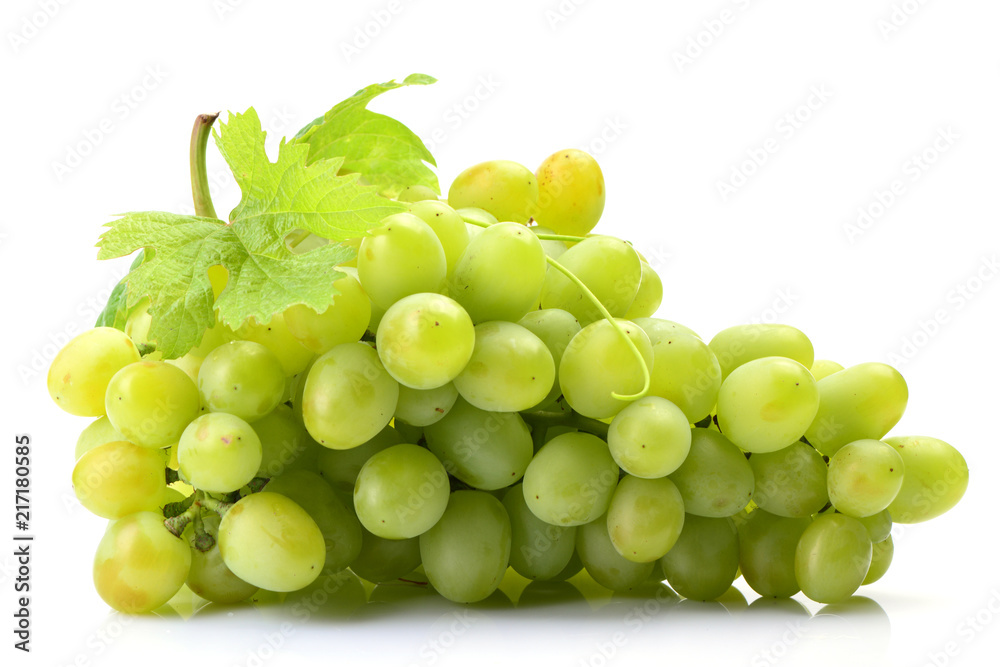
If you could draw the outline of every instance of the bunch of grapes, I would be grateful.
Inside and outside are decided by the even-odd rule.
[[[845,367],[815,358],[811,340],[790,325],[734,325],[707,342],[684,325],[655,317],[664,291],[658,275],[630,243],[611,236],[590,234],[605,206],[604,178],[595,160],[580,150],[552,154],[534,173],[513,161],[486,161],[459,174],[444,201],[424,186],[407,188],[398,198],[408,206],[354,243],[358,257],[344,266],[326,311],[296,304],[264,323],[250,320],[234,330],[218,321],[184,357],[164,359],[149,336],[151,301],[133,310],[123,330],[98,326],[69,342],[52,363],[47,386],[56,403],[70,414],[97,418],[79,437],[72,485],[83,507],[110,521],[94,558],[94,586],[108,605],[126,612],[147,612],[167,602],[184,585],[211,602],[234,603],[263,591],[296,592],[348,568],[366,581],[422,580],[453,602],[481,601],[497,589],[509,568],[531,580],[562,581],[584,570],[598,584],[618,592],[665,580],[682,596],[706,601],[722,596],[740,575],[761,596],[805,595],[821,603],[841,600],[885,574],[893,555],[892,522],[917,523],[938,516],[959,502],[969,481],[966,462],[951,445],[930,437],[886,437],[902,416],[909,392],[899,372],[882,363]],[[209,274],[217,297],[227,287],[227,271],[217,266]],[[323,239],[288,238],[300,252]]]

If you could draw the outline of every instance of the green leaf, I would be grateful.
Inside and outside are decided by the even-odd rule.
[[[326,308],[336,293],[331,284],[345,274],[336,267],[356,255],[354,249],[336,242],[362,236],[387,215],[404,209],[402,205],[379,196],[374,188],[360,184],[358,173],[338,176],[344,159],[318,160],[306,166],[308,146],[281,141],[276,162],[270,162],[264,150],[265,133],[253,108],[242,114],[233,114],[216,135],[217,145],[230,166],[243,194],[240,202],[230,215],[229,225],[217,219],[160,212],[131,212],[108,224],[100,240],[100,260],[127,255],[142,247],[155,251],[128,275],[127,306],[131,307],[148,295],[152,317],[149,336],[168,359],[180,357],[200,342],[204,331],[218,320],[235,329],[251,317],[263,323],[293,304],[304,304],[320,312]],[[335,242],[301,254],[294,254],[285,246],[285,236],[299,228]],[[215,300],[207,269],[220,264],[228,270],[228,284]]]
[[[385,92],[406,86],[432,84],[437,80],[424,74],[412,74],[399,83],[393,81],[368,86],[334,107],[323,116],[314,120],[300,131],[292,141],[309,145],[308,162],[339,157],[344,158],[342,171],[361,174],[365,181],[377,187],[379,192],[386,197],[395,197],[407,186],[424,185],[440,193],[440,187],[435,173],[427,165],[437,166],[433,157],[419,137],[397,120],[368,110],[367,105],[371,100]]]
[[[95,327],[111,327],[124,331],[129,313],[126,290],[127,284],[126,279],[122,279],[113,289],[104,308],[95,322]],[[130,271],[141,265],[144,260],[144,253],[140,252],[130,267]]]

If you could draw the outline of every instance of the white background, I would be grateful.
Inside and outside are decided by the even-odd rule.
[[[59,665],[181,664],[249,665],[506,663],[513,659],[572,665],[656,663],[748,665],[805,664],[980,665],[995,661],[1000,645],[1000,591],[996,533],[997,409],[998,233],[996,213],[1000,4],[986,0],[940,2],[908,0],[651,2],[596,0],[473,2],[454,0],[366,0],[355,2],[212,0],[161,3],[7,0],[0,11],[2,104],[0,252],[4,305],[3,466],[0,629],[6,664]],[[885,611],[811,617],[783,608],[728,612],[719,605],[654,606],[644,617],[628,599],[593,611],[585,602],[517,609],[465,608],[434,601],[370,605],[352,622],[253,610],[132,619],[111,614],[92,589],[89,566],[104,523],[77,506],[69,483],[76,435],[87,421],[60,413],[45,395],[44,368],[66,336],[86,328],[128,262],[96,262],[93,244],[110,215],[131,210],[191,211],[186,144],[196,113],[256,107],[274,137],[291,133],[360,87],[422,71],[441,79],[435,86],[389,93],[372,106],[401,119],[432,144],[444,188],[461,169],[481,160],[507,157],[533,167],[555,150],[575,145],[597,154],[605,174],[609,200],[599,230],[633,240],[663,276],[665,296],[660,316],[682,322],[708,338],[723,327],[760,318],[794,324],[812,337],[818,356],[842,362],[894,361],[910,383],[910,408],[895,433],[935,435],[961,448],[973,473],[964,502],[941,519],[896,531],[896,559],[885,579],[862,591]],[[12,444],[22,432],[33,441],[32,647],[30,656],[13,650]],[[212,147],[215,203],[221,215],[235,205],[238,195]],[[873,213],[858,227],[859,208]]]

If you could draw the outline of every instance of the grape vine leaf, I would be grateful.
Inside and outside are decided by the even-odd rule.
[[[356,254],[354,249],[338,242],[362,236],[386,216],[404,209],[403,205],[380,196],[374,187],[363,185],[357,173],[341,175],[344,158],[318,159],[307,165],[308,145],[282,140],[275,163],[270,161],[264,149],[265,136],[255,109],[231,115],[214,136],[242,191],[241,201],[231,213],[229,224],[213,218],[158,212],[132,212],[108,223],[99,241],[99,259],[117,258],[145,248],[146,260],[126,276],[128,308],[149,296],[151,319],[149,337],[166,358],[180,357],[200,342],[203,332],[218,320],[235,329],[251,317],[262,323],[293,304],[304,304],[318,311],[326,309],[336,293],[331,284],[345,274],[336,267]],[[292,253],[285,244],[286,235],[299,228],[332,241],[300,255]],[[228,270],[228,283],[216,300],[207,273],[216,264]]]
[[[123,278],[113,289],[104,308],[95,322],[95,327],[110,327],[125,331],[129,313],[127,301],[127,281]],[[140,251],[130,267],[130,271],[141,265],[144,260],[144,252]]]
[[[427,165],[436,166],[433,156],[418,136],[397,120],[368,110],[367,106],[370,101],[385,92],[410,85],[428,85],[436,82],[435,78],[422,74],[411,74],[401,82],[391,81],[365,87],[301,129],[293,141],[309,145],[308,163],[334,157],[344,157],[342,171],[360,173],[365,180],[378,188],[381,195],[394,198],[407,186],[424,185],[439,193],[440,187],[435,173]]]

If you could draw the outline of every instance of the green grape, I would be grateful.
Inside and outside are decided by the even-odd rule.
[[[497,589],[507,569],[511,546],[511,523],[504,507],[498,499],[488,493],[480,491],[457,491],[447,500],[447,508],[439,521],[419,538],[420,556],[428,581],[443,597],[454,602],[475,602],[486,598]]]
[[[503,222],[486,228],[470,242],[459,260],[449,281],[449,292],[467,311],[475,323],[493,320],[505,320],[515,322],[536,307],[546,274],[545,254],[538,238],[521,224],[513,222]]]
[[[234,332],[217,319],[215,324],[203,332],[200,343],[191,349],[188,353],[189,354],[203,359],[214,349],[234,339]]]
[[[409,574],[421,564],[419,538],[392,540],[379,537],[362,528],[362,547],[358,556],[351,565],[351,569],[361,578],[374,583],[382,583],[401,578]]]
[[[827,360],[815,360],[810,370],[811,373],[817,382],[822,379],[839,371],[844,370],[843,366],[836,362]]]
[[[335,488],[345,489],[352,495],[358,474],[363,466],[371,456],[394,445],[401,444],[405,441],[397,430],[390,426],[386,426],[370,440],[356,447],[344,450],[338,450],[323,448],[318,457],[317,468],[324,479]]]
[[[105,402],[107,415],[113,427],[134,444],[154,448],[161,448],[176,442],[187,425],[200,413],[201,407],[197,387],[183,371],[162,361],[140,361],[124,367],[113,376],[107,387]]]
[[[531,512],[527,505],[521,484],[517,484],[509,488],[501,499],[511,523],[511,539],[510,566],[523,577],[534,580],[550,580],[559,575],[570,563],[575,552],[575,541],[576,527],[555,526],[542,521]]]
[[[878,440],[865,439],[849,443],[841,448],[830,458],[827,482],[830,501],[839,512],[856,518],[872,516],[886,509],[898,493],[902,485],[904,477],[904,462],[893,447]]]
[[[236,576],[250,584],[269,591],[286,592],[301,589],[313,582],[323,570],[326,550],[323,535],[316,523],[297,503],[283,495],[264,491],[245,496],[226,512],[222,519],[218,533],[218,544],[224,563]]]
[[[324,310],[319,313],[307,306],[300,304],[292,306],[284,312],[284,321],[290,333],[303,346],[313,353],[322,354],[337,345],[359,341],[367,329],[371,319],[371,303],[356,277],[349,275],[334,282],[333,286],[338,292],[333,298],[333,302]]]
[[[200,597],[219,604],[234,604],[248,599],[258,591],[258,587],[249,584],[233,574],[224,563],[216,540],[212,547],[206,551],[199,550],[195,544],[196,535],[193,533],[188,537],[191,548],[191,563],[186,582],[189,588]],[[218,535],[218,530],[221,519],[214,513],[202,518],[205,531],[214,538]]]
[[[222,412],[234,415],[248,422],[252,422],[268,414],[282,401],[286,388],[285,374],[280,361],[268,348],[257,342],[240,340],[230,342],[213,350],[206,358],[199,371],[198,386],[202,401],[210,412]]]
[[[511,221],[525,224],[538,208],[539,188],[535,176],[523,165],[507,160],[493,160],[472,166],[460,173],[451,184],[448,194],[448,204],[456,209],[471,207],[483,209],[501,221]]]
[[[647,326],[646,331],[652,345],[653,361],[650,384],[650,394],[664,398],[674,403],[683,411],[690,423],[697,423],[710,414],[716,405],[722,380],[719,364],[710,348],[698,337],[679,330],[670,330],[666,326]]]
[[[171,534],[163,524],[163,515],[156,512],[141,511],[110,522],[97,548],[93,566],[93,578],[97,592],[108,605],[121,612],[132,614],[149,612],[161,606],[171,599],[183,586],[192,562],[190,549],[187,543]]]
[[[843,445],[861,439],[882,439],[901,418],[908,400],[908,390],[905,381],[898,371],[885,364],[871,362],[853,366],[828,376],[817,382],[820,398],[819,409],[812,423],[804,434],[807,440],[823,454],[831,457]]]
[[[265,491],[281,494],[292,500],[308,513],[323,534],[326,550],[324,570],[331,573],[340,571],[349,566],[357,557],[361,549],[362,536],[360,523],[354,513],[346,508],[326,481],[316,473],[304,470],[296,470],[286,472],[270,480],[265,487]]]
[[[483,228],[493,225],[498,223],[498,219],[493,215],[487,211],[480,208],[472,207],[456,207],[455,210],[467,224],[467,230],[470,234],[470,238],[475,235],[481,232]]]
[[[885,442],[896,450],[904,462],[905,472],[900,490],[888,508],[894,522],[904,524],[917,523],[937,517],[955,506],[965,493],[969,480],[969,471],[965,459],[954,447],[943,441],[934,438],[918,436],[885,438]]]
[[[873,544],[877,544],[887,539],[890,535],[893,523],[891,515],[887,509],[883,511],[866,517],[859,518],[859,520],[865,527]]]
[[[681,532],[685,518],[684,505],[680,492],[669,478],[647,479],[626,475],[618,484],[607,511],[608,532],[615,549],[629,561],[640,563],[653,562],[665,555],[675,544]]]
[[[428,200],[438,200],[438,194],[432,189],[426,186],[420,185],[412,185],[404,188],[396,198],[399,202],[416,202]]]
[[[654,269],[647,262],[640,262],[641,270],[641,276],[639,286],[634,300],[624,315],[627,319],[643,318],[652,317],[662,304],[663,290],[662,281]]]
[[[196,384],[201,365],[204,361],[204,358],[195,356],[190,352],[176,359],[166,359],[165,363],[176,367],[185,372],[192,381]]]
[[[526,410],[539,404],[545,399],[554,385],[556,374],[553,358],[543,341],[527,329],[513,322],[493,321],[475,325],[475,347],[465,367],[454,379],[455,387],[464,399],[480,409],[498,412]]]
[[[48,371],[47,386],[49,394],[59,407],[72,415],[98,417],[106,414],[105,396],[107,388],[113,376],[125,367],[139,361],[140,355],[134,343],[121,331],[108,327],[97,327],[80,334],[68,342],[56,355]]]
[[[806,443],[796,442],[789,446],[774,452],[752,455],[749,459],[755,482],[753,501],[761,508],[777,516],[806,518],[820,511],[829,500],[827,489],[827,466],[821,455]]]
[[[288,613],[292,618],[307,619],[351,620],[367,603],[367,593],[361,581],[354,573],[345,570],[335,573],[324,573],[308,586],[300,590],[287,594],[284,600],[284,609],[276,610],[279,617],[286,620]]]
[[[288,470],[299,469],[308,465],[309,436],[302,425],[288,406],[281,404],[268,414],[254,422],[251,426],[260,441],[262,451],[261,462],[255,476],[269,478],[279,475]]]
[[[89,424],[81,433],[77,441],[75,451],[75,459],[77,460],[88,451],[100,445],[110,442],[126,440],[126,438],[121,434],[111,425],[110,421],[106,416],[102,416]]]
[[[547,404],[562,395],[558,380],[558,369],[563,355],[573,337],[581,330],[581,326],[574,316],[566,311],[559,309],[545,309],[531,311],[518,321],[519,325],[527,329],[538,337],[547,347],[553,359],[556,372],[552,387],[546,397],[542,400],[542,404]]]
[[[536,171],[538,187],[538,206],[534,216],[540,223],[556,230],[562,235],[584,236],[596,226],[603,212],[605,203],[605,185],[603,175],[597,161],[586,152],[575,149],[566,149],[553,154],[544,160]]]
[[[376,339],[378,354],[388,373],[400,383],[414,389],[432,389],[450,383],[465,367],[473,353],[476,336],[472,321],[466,311],[453,299],[439,294],[419,293],[402,298],[388,309],[379,324]]]
[[[336,346],[316,360],[309,372],[303,389],[302,412],[304,423],[311,436],[323,446],[333,449],[349,449],[370,440],[389,423],[395,410],[398,397],[398,383],[387,373],[375,351],[367,344],[359,342]]]
[[[533,455],[532,437],[521,416],[514,412],[486,412],[459,399],[443,419],[425,428],[424,432],[428,447],[441,461],[450,473],[470,486],[484,490],[494,490],[507,487],[521,479]]]
[[[796,550],[802,534],[811,523],[809,518],[789,518],[777,516],[757,508],[748,517],[740,516],[736,522],[739,535],[740,571],[748,585],[757,593],[766,597],[790,597],[801,590],[796,575]]]
[[[159,451],[138,446],[126,441],[102,443],[82,455],[73,469],[72,480],[75,494],[85,508],[97,515],[109,519],[117,519],[135,512],[157,509],[165,491],[164,460]]]
[[[894,553],[894,548],[893,541],[891,536],[887,536],[885,540],[872,544],[872,561],[861,585],[868,585],[874,583],[883,577],[890,567]]]
[[[418,217],[431,227],[437,236],[445,253],[447,269],[447,274],[451,275],[455,267],[470,241],[470,237],[466,224],[460,215],[446,203],[435,200],[419,201],[410,206],[410,212]]]
[[[633,322],[642,328],[647,334],[651,341],[669,337],[678,333],[684,333],[700,339],[701,337],[693,330],[679,323],[659,318],[651,317],[644,317],[633,320]]]
[[[737,531],[733,521],[730,517],[710,518],[689,514],[684,519],[683,528],[674,546],[660,560],[666,580],[677,593],[686,598],[705,601],[717,599],[729,589],[737,575],[739,564],[739,545]]]
[[[410,213],[397,213],[385,218],[380,227],[374,229],[362,240],[358,257],[358,271],[361,285],[374,303],[387,310],[392,304],[408,295],[425,292],[438,292],[443,288],[447,271],[447,262],[444,249],[433,229],[418,217]]]
[[[639,362],[631,348],[608,320],[601,320],[584,327],[570,342],[564,353],[559,366],[559,382],[563,396],[573,409],[586,417],[601,419],[612,417],[623,409],[631,401],[616,398],[611,394],[632,395],[643,389],[642,373]],[[625,320],[617,320],[620,326],[635,345],[649,369],[653,369],[653,352],[648,338],[642,329]]]
[[[541,245],[546,256],[556,260],[564,254],[568,248],[566,244],[562,241],[549,239],[540,239]],[[556,231],[548,227],[540,226],[530,226],[530,231],[537,236],[546,235],[556,235]]]
[[[144,297],[129,313],[124,326],[124,332],[136,346],[149,345],[156,347],[157,341],[149,339],[148,335],[152,320],[152,316],[149,311],[150,301],[148,297]],[[147,354],[143,357],[148,361],[162,360],[162,352],[158,350]]]
[[[800,439],[815,417],[821,401],[817,384],[805,366],[784,357],[765,357],[746,362],[736,369],[723,381],[719,391],[717,412],[719,429],[737,446],[752,453],[768,453],[784,448]]]
[[[386,311],[387,310],[379,306],[369,299],[371,314],[371,316],[367,331],[372,333],[376,332]]]
[[[766,357],[784,357],[794,360],[808,369],[813,365],[814,357],[813,345],[803,332],[789,325],[760,323],[734,326],[719,332],[711,341],[709,345],[720,363],[723,381],[738,367],[750,361]]]
[[[393,418],[401,420],[412,426],[425,427],[438,422],[447,415],[458,398],[458,392],[453,383],[450,382],[439,387],[425,390],[413,389],[400,384],[399,397]]]
[[[612,455],[619,466],[630,475],[642,478],[659,478],[674,472],[684,461],[690,450],[692,432],[688,421],[681,409],[666,399],[655,396],[647,396],[629,405],[616,415],[610,425],[607,440]]]
[[[851,596],[862,584],[869,570],[872,560],[872,545],[865,527],[857,519],[841,514],[826,514],[818,517],[805,529],[799,541],[795,556],[795,577],[804,594],[815,602],[826,603],[839,602]]]
[[[693,428],[689,454],[681,465],[670,476],[682,495],[686,512],[701,516],[719,518],[736,514],[750,502],[754,489],[754,477],[749,463],[741,451],[722,434],[708,428]]]
[[[654,562],[643,563],[633,562],[623,557],[616,548],[608,531],[608,520],[606,515],[602,515],[593,521],[578,527],[576,533],[576,548],[583,565],[587,572],[598,584],[615,591],[627,591],[635,589],[647,581],[654,568]]]
[[[440,519],[448,503],[449,483],[447,472],[436,456],[426,449],[412,444],[399,444],[372,455],[358,473],[354,491],[354,504],[358,518],[366,529],[374,534],[387,539],[403,539],[415,537],[425,532]]]
[[[206,413],[192,421],[181,436],[178,449],[179,472],[192,486],[200,490],[216,493],[226,493],[238,490],[255,478],[262,462],[262,447],[259,437],[250,425],[238,417],[225,413]]]
[[[239,327],[235,332],[235,336],[241,340],[255,342],[270,350],[278,360],[285,375],[292,376],[302,372],[307,367],[314,356],[313,352],[303,346],[291,332],[282,313],[274,314],[266,324],[261,324],[252,318]]]
[[[608,236],[591,236],[570,248],[559,258],[559,263],[575,275],[605,307],[613,317],[623,317],[634,301],[641,279],[641,262],[634,248],[623,240]],[[560,272],[551,267],[547,272],[541,295],[541,307],[546,308],[558,308],[569,311],[585,326],[604,317],[600,311],[576,284]]]
[[[590,523],[606,513],[618,481],[618,467],[610,453],[607,444],[599,438],[587,433],[575,432],[562,434],[551,439],[538,451],[530,462],[524,475],[523,490],[527,505],[536,516],[547,523],[560,526],[574,526]]]

